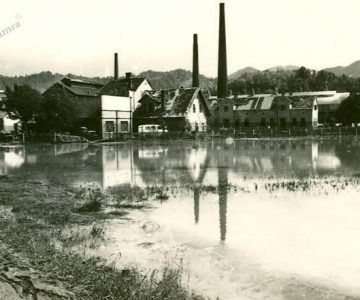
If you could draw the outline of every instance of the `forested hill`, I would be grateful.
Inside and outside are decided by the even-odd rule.
[[[322,90],[332,90],[354,92],[360,92],[360,78],[343,74],[338,76],[325,70],[317,71],[303,67],[295,69],[277,68],[275,71],[270,70],[260,71],[253,68],[245,68],[234,73],[229,76],[229,89],[234,93],[242,94],[259,93],[271,93],[277,90],[281,92],[309,91]],[[9,77],[0,75],[0,89],[5,89],[6,85],[12,88],[14,84],[27,84],[41,92],[44,91],[56,82],[66,76],[87,81],[106,84],[113,77],[88,77],[69,74],[65,75],[48,71],[30,75]],[[180,69],[164,72],[148,70],[137,75],[148,79],[154,89],[165,88],[169,88],[190,87],[192,83],[192,72]],[[216,88],[216,79],[206,77],[200,74],[200,86],[204,88],[209,88],[213,94]]]
[[[13,88],[14,84],[21,85],[25,84],[29,85],[39,91],[42,92],[46,90],[56,82],[60,80],[66,76],[73,78],[80,79],[93,82],[102,83],[106,83],[111,79],[108,77],[89,77],[81,76],[70,74],[65,75],[57,73],[53,73],[49,71],[44,72],[22,76],[4,76],[0,75],[0,89],[5,89],[6,86]]]
[[[339,92],[360,92],[360,78],[344,75],[337,76],[331,72],[310,70],[304,67],[294,70],[283,70],[279,69],[275,71],[266,71],[246,73],[237,78],[229,83],[228,88],[234,93],[240,94],[263,93],[272,93],[276,91],[281,92],[315,91],[324,90],[335,90]]]
[[[140,73],[139,76],[147,78],[155,89],[162,88],[172,88],[187,87],[191,87],[192,83],[192,72],[187,70],[181,69],[177,69],[175,70],[163,72],[159,71],[153,71],[151,70]],[[203,75],[199,75],[199,80],[201,88],[214,88],[216,85],[216,79],[208,78]]]
[[[101,83],[105,84],[113,78],[109,77],[88,77],[71,74],[65,75],[48,71],[24,76],[4,76],[0,75],[0,89],[5,89],[6,86],[13,88],[14,84],[20,85],[27,84],[41,92],[45,91],[49,87],[66,76],[87,81]],[[138,76],[147,78],[151,83],[154,89],[163,88],[191,87],[192,81],[192,72],[181,69],[178,69],[166,72],[152,71],[141,72]],[[215,86],[215,79],[210,79],[200,74],[200,86],[206,88]]]

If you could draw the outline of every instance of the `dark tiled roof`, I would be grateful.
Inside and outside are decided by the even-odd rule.
[[[139,101],[140,103],[144,101],[144,100],[148,98],[149,99],[153,100],[156,104],[160,104],[161,102],[160,98],[159,96],[155,96],[151,91],[147,91],[143,94],[142,98]]]
[[[135,91],[136,91],[143,82],[143,81],[147,79],[140,77],[133,77],[135,78],[131,78],[131,87],[129,88],[128,80],[125,78],[114,80],[111,81],[104,86],[101,91],[101,94],[106,95],[121,96],[125,97],[129,96],[128,92],[130,91],[128,90]]]
[[[164,116],[169,117],[178,117],[184,115],[188,109],[193,99],[197,97],[200,94],[203,99],[205,104],[204,108],[207,113],[210,114],[208,104],[201,91],[199,88],[183,88],[179,89],[173,89],[163,90],[164,94],[165,102],[165,111]],[[152,99],[158,103],[155,108],[154,115],[160,115],[161,111],[161,90],[147,92],[140,101],[140,102],[150,95]]]
[[[181,91],[177,97],[175,97],[171,112],[175,114],[175,115],[184,114],[187,110],[192,100],[192,99],[196,97],[198,93],[198,89],[196,88],[188,88],[190,89],[185,89],[181,90]]]
[[[68,90],[72,93],[76,95],[81,96],[94,97],[99,96],[100,91],[103,86],[103,85],[95,83],[87,82],[80,80],[76,80],[68,78],[63,78],[59,83]]]

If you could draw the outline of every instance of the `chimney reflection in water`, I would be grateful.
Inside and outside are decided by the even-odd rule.
[[[218,179],[219,201],[219,208],[220,230],[220,237],[221,241],[225,241],[226,237],[226,228],[227,222],[226,218],[227,210],[227,197],[228,175],[228,170],[227,166],[218,166]]]
[[[200,189],[196,184],[194,187],[194,209],[195,223],[198,224],[199,220],[200,202],[199,204],[200,198]]]

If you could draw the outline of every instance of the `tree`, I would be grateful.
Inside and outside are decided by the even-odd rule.
[[[6,92],[7,98],[5,101],[5,106],[10,118],[13,119],[18,119],[21,121],[24,131],[27,132],[28,126],[28,122],[39,113],[42,96],[38,91],[32,88],[28,85],[14,85],[14,90],[6,86]]]
[[[336,119],[341,123],[349,125],[353,123],[360,123],[360,94],[356,93],[351,95],[345,100],[340,104],[336,112]]]

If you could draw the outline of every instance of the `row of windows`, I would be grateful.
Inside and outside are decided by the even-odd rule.
[[[293,118],[290,124],[292,127],[296,127],[300,126],[301,127],[305,127],[306,125],[306,119],[304,118],[296,119],[298,118]],[[275,120],[271,117],[268,121],[264,118],[262,118],[260,122],[260,126],[264,127],[268,126],[273,127],[275,126]],[[249,118],[245,118],[242,123],[240,119],[235,119],[235,127],[240,127],[241,125],[245,127],[249,127],[250,126],[250,122]],[[288,123],[286,119],[284,118],[279,118],[279,126],[282,127],[286,127],[287,123]],[[230,120],[224,117],[223,122],[223,126],[226,127],[230,127]],[[317,126],[317,120],[314,120],[313,123],[314,126]]]
[[[193,104],[193,112],[196,113],[197,112],[196,108],[196,104]],[[199,112],[201,113],[203,110],[203,108],[201,104],[199,104]]]
[[[193,123],[192,124],[192,130],[197,132],[200,131],[206,131],[206,127],[205,123],[199,123],[195,122]]]
[[[115,122],[113,121],[105,121],[105,131],[108,132],[115,132]],[[127,121],[120,121],[120,132],[128,132],[129,130],[129,122]]]

